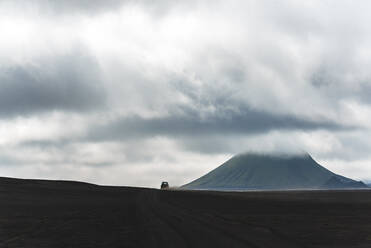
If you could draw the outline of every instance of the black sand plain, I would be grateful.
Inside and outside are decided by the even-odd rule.
[[[264,247],[268,248],[285,247],[353,247],[371,247],[371,190],[258,192],[224,192],[160,190],[140,188],[100,186],[76,182],[27,180],[0,178],[0,247],[141,247]]]

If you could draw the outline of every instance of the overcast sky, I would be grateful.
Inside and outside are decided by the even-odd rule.
[[[1,0],[0,8],[0,176],[80,180],[104,184],[158,187],[162,180],[169,181],[170,185],[182,185],[216,167],[236,153],[249,151],[270,152],[308,152],[320,163],[335,172],[356,179],[371,180],[371,5],[369,1],[295,1],[246,0],[220,1],[195,1],[73,0],[59,1],[37,0]]]

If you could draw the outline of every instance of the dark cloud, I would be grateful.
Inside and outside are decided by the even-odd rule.
[[[246,108],[239,109],[239,111],[228,111],[204,115],[192,109],[183,107],[181,112],[180,112],[163,117],[145,118],[138,116],[131,116],[122,118],[102,126],[97,126],[89,131],[88,138],[94,140],[124,140],[145,138],[157,136],[174,137],[202,137],[206,138],[211,135],[246,135],[261,134],[273,130],[314,130],[321,129],[336,130],[348,128],[329,121],[315,121],[303,119],[294,116],[284,115],[277,115]]]
[[[355,130],[356,127],[345,126],[326,120],[321,120],[317,121],[305,119],[295,116],[274,114],[256,110],[246,107],[241,106],[232,110],[229,108],[223,109],[219,107],[217,112],[207,113],[184,106],[173,107],[170,115],[159,117],[145,118],[138,115],[132,115],[118,118],[105,124],[96,125],[92,124],[87,129],[87,134],[55,140],[31,140],[23,142],[19,145],[27,147],[38,147],[42,149],[57,148],[55,149],[63,150],[71,144],[113,141],[128,145],[122,150],[126,156],[126,160],[130,162],[148,160],[152,159],[147,153],[142,151],[138,152],[137,148],[143,146],[142,142],[157,137],[163,137],[174,139],[183,149],[200,153],[208,154],[228,152],[233,153],[243,151],[244,148],[238,146],[246,137],[266,134],[272,131],[314,131],[318,130],[339,131]]]
[[[105,102],[105,95],[103,86],[100,78],[98,66],[94,59],[80,53],[75,54],[45,58],[35,64],[18,65],[6,66],[0,67],[0,118],[13,117],[19,115],[26,115],[55,110],[59,111],[82,112],[93,110],[102,107]]]

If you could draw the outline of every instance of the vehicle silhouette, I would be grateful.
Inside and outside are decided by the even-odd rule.
[[[165,182],[165,181],[161,183],[161,189],[168,189],[169,187],[169,186],[168,182]]]

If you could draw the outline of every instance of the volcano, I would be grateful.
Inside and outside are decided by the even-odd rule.
[[[354,180],[334,173],[317,163],[309,154],[290,155],[246,153],[237,155],[233,157],[215,169],[203,176],[183,186],[184,189],[219,190],[280,190],[303,189],[345,189],[368,188],[363,182]]]

